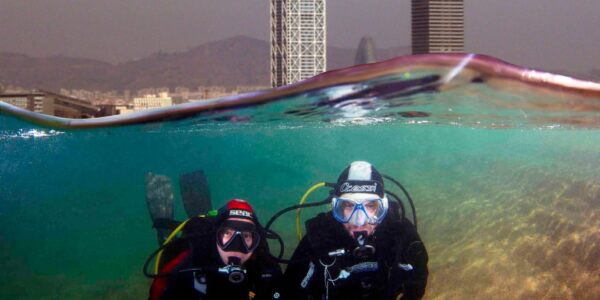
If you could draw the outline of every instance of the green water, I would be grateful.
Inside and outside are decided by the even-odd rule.
[[[296,203],[307,188],[318,181],[334,181],[340,171],[352,160],[369,160],[381,171],[400,180],[413,196],[419,219],[419,230],[429,250],[431,274],[426,297],[433,299],[520,299],[548,297],[590,299],[590,291],[599,292],[600,247],[600,170],[596,165],[599,160],[600,130],[489,129],[439,125],[378,124],[362,126],[333,126],[321,123],[298,126],[241,125],[230,124],[220,129],[158,125],[69,132],[47,137],[27,138],[3,138],[0,148],[1,185],[0,204],[0,299],[126,299],[146,297],[150,281],[142,276],[141,267],[156,243],[144,199],[144,175],[150,171],[176,178],[181,173],[203,169],[208,177],[214,202],[217,206],[234,197],[249,199],[259,210],[258,214],[264,223],[279,208]],[[293,249],[293,219],[291,214],[274,224]],[[19,128],[30,128],[28,124],[5,118],[4,122]],[[179,219],[185,217],[179,200],[175,211]],[[310,200],[319,200],[326,195],[321,190]],[[306,209],[304,217],[314,215],[318,209]]]

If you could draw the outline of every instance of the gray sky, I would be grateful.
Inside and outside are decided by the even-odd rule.
[[[37,56],[60,55],[92,58],[114,62],[143,57],[158,51],[181,51],[207,42],[239,35],[245,35],[265,40],[269,39],[269,0],[0,0],[0,51],[18,52]],[[600,61],[597,56],[600,50],[600,0],[465,0],[466,14],[466,50],[470,52],[488,54],[516,64],[551,70],[563,70],[583,72],[600,68]],[[361,37],[369,33],[378,47],[410,46],[410,0],[327,0],[328,43],[333,46],[356,47]]]

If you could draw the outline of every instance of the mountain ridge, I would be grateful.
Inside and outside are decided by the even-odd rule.
[[[58,91],[62,88],[104,92],[129,90],[134,91],[147,88],[163,88],[187,87],[194,90],[201,86],[216,86],[233,87],[241,85],[270,86],[270,46],[268,42],[247,36],[239,35],[227,39],[205,43],[179,52],[157,52],[146,57],[115,64],[88,58],[60,56],[36,57],[10,52],[0,52],[0,85],[12,85],[30,89],[42,89]],[[327,69],[331,70],[352,66],[356,56],[356,49],[327,46]],[[376,56],[379,61],[410,54],[411,50],[409,46],[384,49],[376,49]],[[553,70],[552,72],[586,80],[600,81],[600,70],[595,69],[587,73],[572,72],[563,70]]]
[[[233,87],[239,85],[270,85],[270,44],[265,41],[241,35],[226,39],[207,43],[179,52],[157,52],[146,57],[115,64],[93,59],[61,56],[34,57],[23,54],[7,52],[0,52],[0,83],[19,86],[30,89],[39,89],[58,90],[62,88],[104,91],[115,90],[119,91],[158,87],[174,88],[180,86],[194,89],[200,86],[218,86]],[[328,71],[353,65],[357,49],[351,49],[329,46],[327,50],[328,58]],[[409,47],[398,47],[387,49],[378,49],[378,59],[382,60],[411,53]]]

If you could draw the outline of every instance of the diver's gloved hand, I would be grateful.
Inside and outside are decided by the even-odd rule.
[[[403,296],[400,298],[404,300],[413,299],[420,299],[424,296],[428,275],[428,270],[427,266],[428,260],[428,255],[424,245],[421,241],[413,241],[407,248],[403,255],[403,260],[398,261],[396,267],[405,271],[401,277],[404,282],[403,287]]]
[[[423,243],[420,241],[413,241],[408,247],[404,256],[405,256],[406,260],[413,265],[415,270],[422,270],[426,268],[428,261],[428,255]]]

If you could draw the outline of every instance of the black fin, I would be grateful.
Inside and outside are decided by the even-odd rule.
[[[160,219],[173,220],[174,216],[174,199],[171,181],[169,177],[162,175],[158,175],[150,172],[146,174],[146,199],[147,205],[153,224]],[[171,232],[171,229],[165,228],[156,228],[159,245],[161,245]]]
[[[207,214],[212,208],[210,192],[207,178],[202,170],[196,171],[180,175],[179,181],[182,199],[186,213],[190,218],[195,217],[201,214]]]

